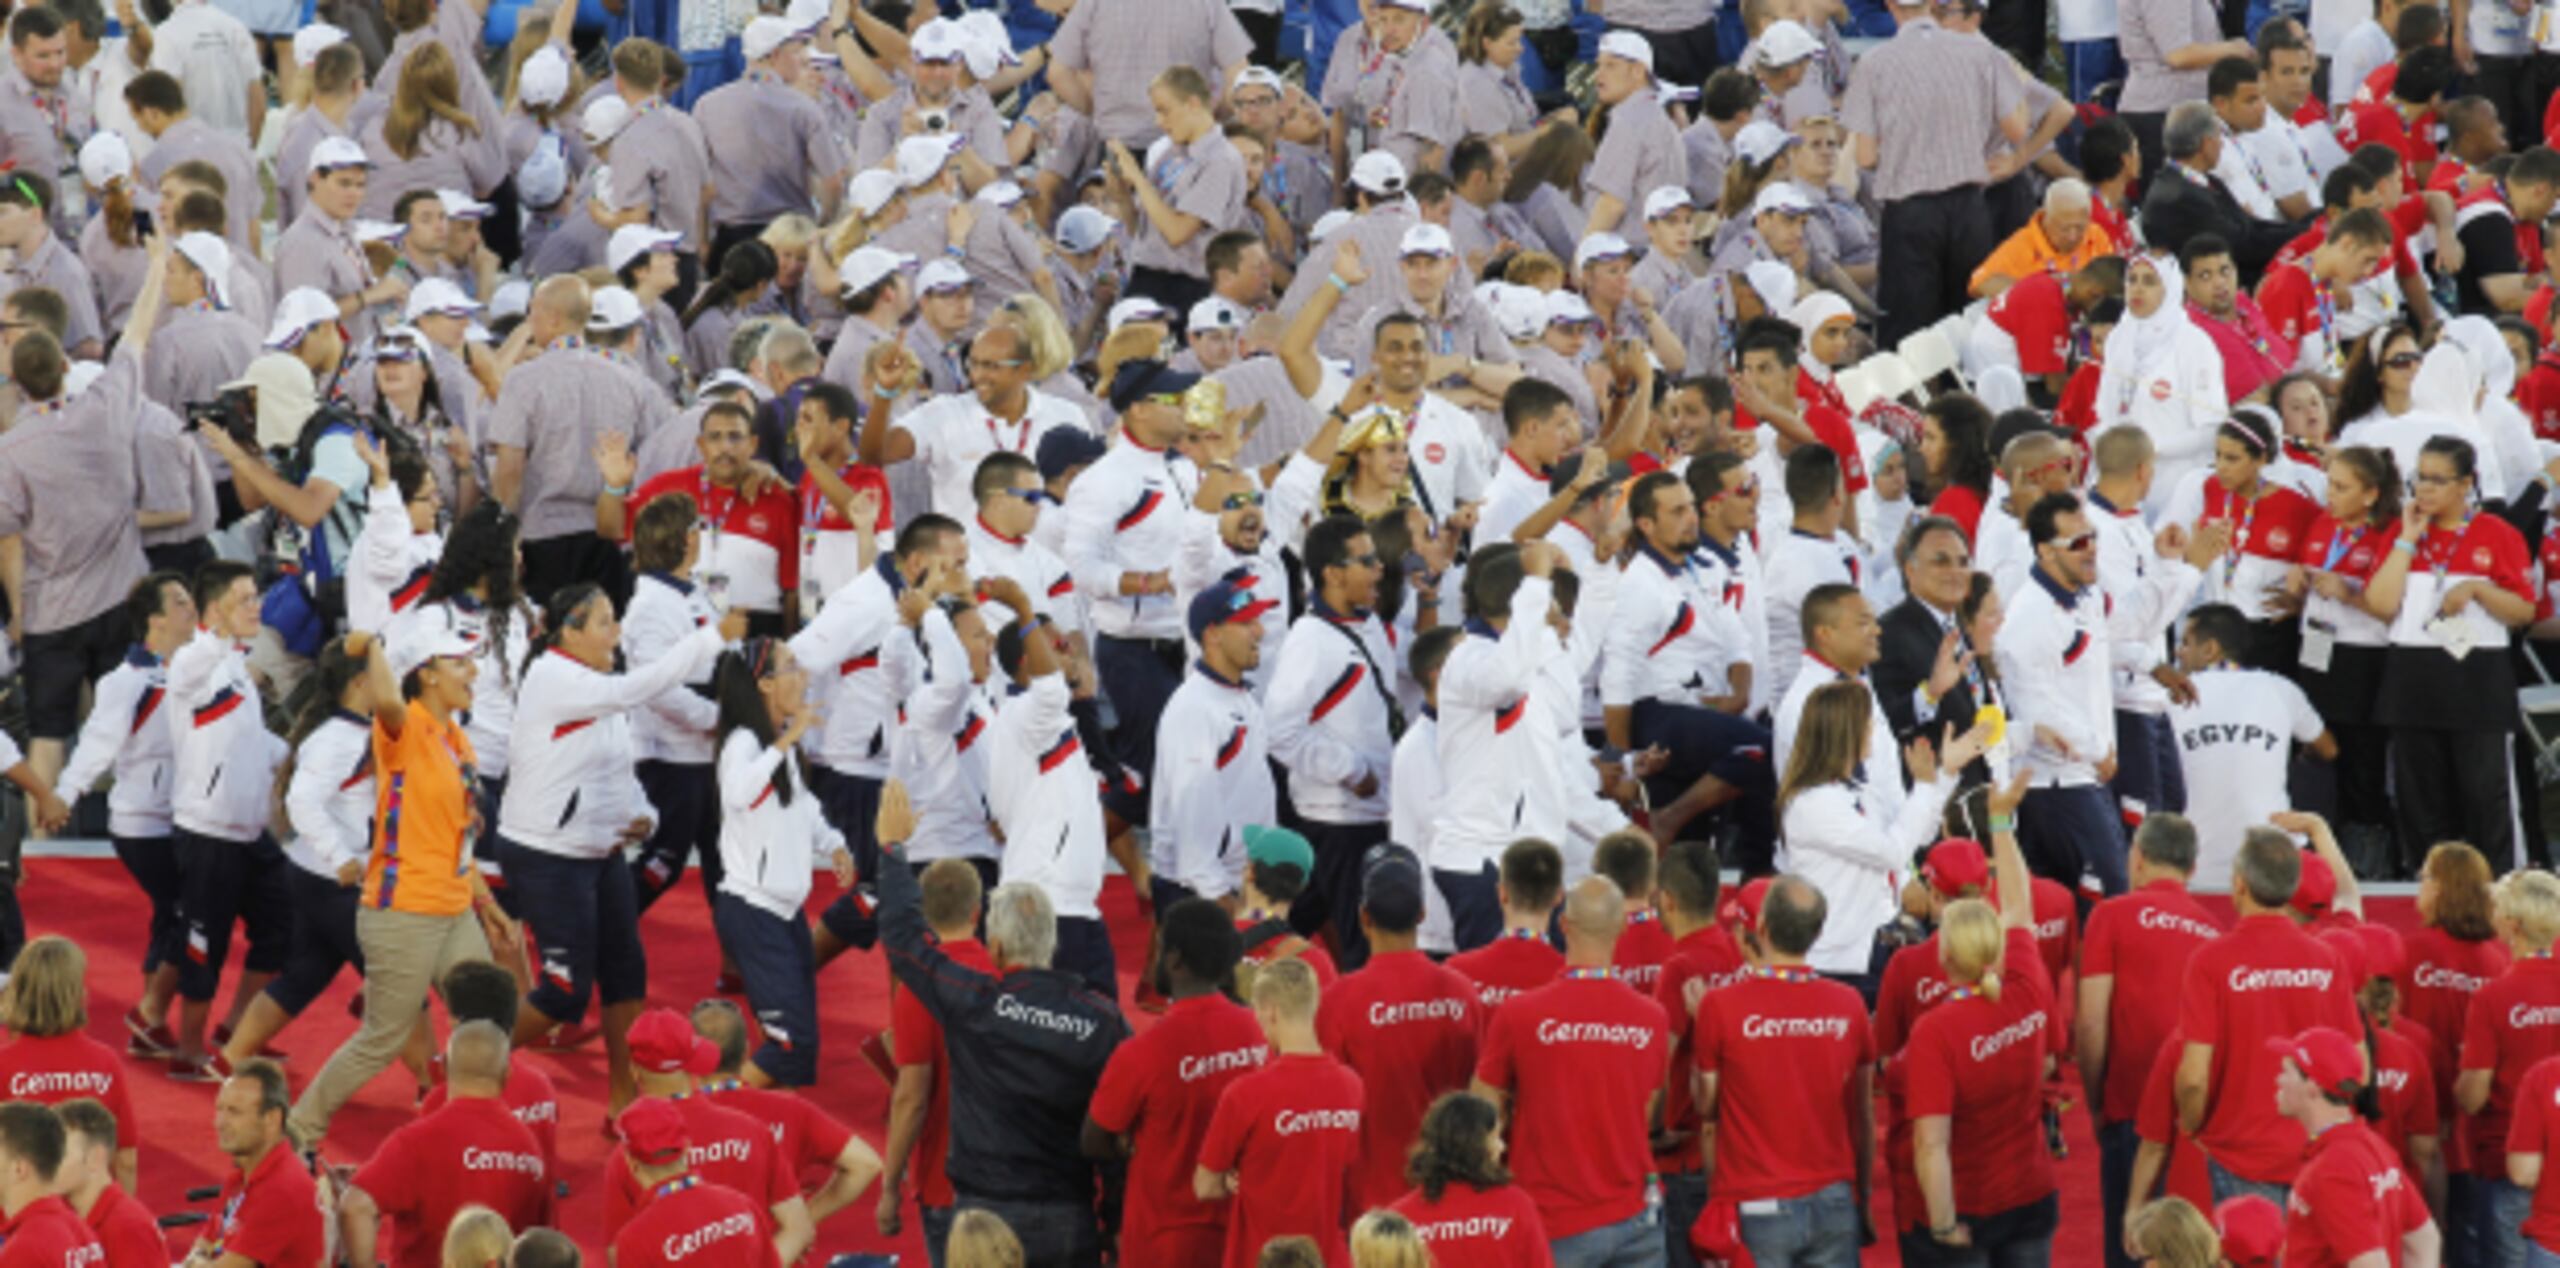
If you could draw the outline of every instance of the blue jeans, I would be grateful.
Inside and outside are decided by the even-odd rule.
[[[2121,82],[2128,74],[2117,39],[2106,39],[2064,42],[2062,46],[2069,97],[2074,104],[2086,104],[2100,85],[2110,82]]]
[[[2148,714],[2118,710],[2114,716],[2119,766],[2110,788],[2121,803],[2138,803],[2146,814],[2160,812],[2184,813],[2187,799],[2182,762],[2174,730],[2165,714]]]
[[[1626,1219],[1551,1242],[1551,1248],[1556,1268],[1664,1268],[1666,1257],[1661,1208],[1653,1207]]]
[[[2238,1196],[2253,1195],[2266,1198],[2281,1208],[2285,1208],[2289,1200],[2289,1185],[2251,1181],[2228,1172],[2219,1162],[2208,1158],[2208,1169],[2212,1194],[2216,1205]]]
[[[1860,1259],[1862,1229],[1851,1185],[1838,1182],[1803,1197],[1741,1204],[1740,1236],[1759,1268],[1855,1268]]]
[[[1664,1195],[1664,1242],[1667,1268],[1699,1268],[1699,1261],[1690,1241],[1690,1233],[1708,1202],[1708,1183],[1704,1171],[1694,1171],[1659,1177]]]
[[[2059,1223],[2058,1197],[2050,1194],[2041,1199],[1987,1216],[1965,1218],[1973,1243],[1967,1247],[1940,1246],[1919,1229],[1900,1237],[1905,1268],[2047,1268],[2051,1260],[2052,1242]]]
[[[2097,1127],[2101,1174],[2103,1222],[2101,1232],[2107,1268],[2134,1268],[2135,1261],[2124,1254],[2122,1230],[2127,1213],[2125,1208],[2132,1168],[2140,1143],[2135,1125],[2131,1120],[2102,1122]]]
[[[2525,1268],[2527,1260],[2522,1226],[2531,1211],[2532,1193],[2498,1177],[2473,1176],[2471,1185],[2474,1250],[2469,1261],[2485,1268]]]
[[[1093,1209],[1083,1204],[1058,1202],[1038,1203],[986,1199],[960,1193],[950,1213],[953,1220],[960,1210],[985,1210],[1001,1218],[1014,1233],[1026,1252],[1025,1268],[1100,1268],[1102,1257],[1101,1237]]]
[[[2527,1240],[2523,1244],[2524,1262],[2527,1268],[2560,1268],[2560,1252],[2546,1248],[2537,1242]]]

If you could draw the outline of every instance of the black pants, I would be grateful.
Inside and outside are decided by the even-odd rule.
[[[152,570],[174,572],[191,581],[197,569],[216,557],[216,553],[204,537],[183,541],[145,547],[146,560]]]
[[[118,859],[144,893],[151,909],[142,968],[146,976],[184,953],[184,926],[179,914],[181,881],[172,838],[166,836],[145,838],[117,837],[111,840]]]
[[[2541,103],[2546,99],[2533,94],[2532,57],[2498,57],[2481,55],[2476,58],[2478,69],[2473,81],[2473,92],[2491,101],[2509,137],[2524,142],[2535,142],[2542,136]]]
[[[1230,9],[1230,12],[1254,43],[1253,65],[1277,68],[1284,64],[1280,44],[1284,15],[1278,11],[1262,12]]]
[[[769,224],[765,222],[720,225],[715,228],[709,252],[704,257],[708,271],[716,275],[727,250],[743,242],[757,240]]]
[[[1170,324],[1177,338],[1184,334],[1190,308],[1209,295],[1210,285],[1206,278],[1145,266],[1137,266],[1132,269],[1126,293],[1130,297],[1147,297],[1164,306],[1172,315]]]
[[[1299,818],[1296,825],[1315,850],[1315,875],[1291,908],[1290,925],[1300,936],[1312,939],[1330,923],[1334,935],[1333,956],[1341,972],[1351,972],[1365,964],[1369,949],[1360,925],[1361,862],[1368,848],[1388,840],[1386,823],[1335,824]]]
[[[1114,750],[1123,765],[1145,776],[1152,776],[1156,729],[1164,706],[1181,683],[1186,648],[1179,639],[1143,640],[1101,635],[1093,640],[1093,658],[1100,687],[1112,706],[1115,724],[1111,737]],[[1146,807],[1140,799],[1127,799],[1138,816],[1133,822],[1144,822]]]
[[[2039,1200],[1986,1216],[1965,1216],[1973,1243],[1966,1247],[1940,1246],[1922,1229],[1909,1230],[1900,1236],[1903,1263],[1910,1268],[2042,1268],[2050,1262],[2051,1245],[2059,1224],[2058,1195],[2050,1194]]]
[[[2100,1156],[2103,1218],[2101,1240],[2107,1268],[2136,1268],[2137,1262],[2124,1253],[2122,1230],[2127,1213],[2125,1206],[2133,1165],[2140,1143],[2134,1121],[2124,1120],[2099,1123],[2097,1133]]]
[[[214,1000],[228,955],[233,924],[244,925],[249,942],[243,965],[250,972],[277,972],[285,966],[292,929],[292,911],[288,873],[296,870],[271,838],[243,842],[199,835],[178,827],[173,838],[182,883],[180,909],[185,925],[178,989],[181,999],[202,1003]]]
[[[2040,206],[2039,193],[2035,179],[2025,170],[1986,189],[1985,198],[1990,217],[1994,244],[2006,240],[2029,222]]]
[[[737,963],[763,1040],[750,1059],[781,1087],[804,1087],[814,1082],[818,1068],[820,1035],[815,980],[816,963],[809,926],[803,918],[778,916],[732,894],[718,894],[713,903],[714,922],[721,944]]]
[[[578,532],[556,537],[521,542],[523,594],[547,612],[556,593],[566,586],[585,582],[600,585],[612,596],[618,609],[627,604],[632,583],[625,558],[616,545],[591,532]]]
[[[1877,300],[1884,310],[1879,325],[1879,347],[1897,346],[1902,338],[1966,307],[1971,272],[1996,248],[1982,186],[1970,185],[1950,190],[1898,199],[1882,206]]]
[[[1061,916],[1056,919],[1056,945],[1052,968],[1080,977],[1087,987],[1117,1007],[1120,1002],[1115,953],[1108,929],[1099,918]]]
[[[876,881],[879,856],[876,834],[876,821],[883,782],[880,778],[851,774],[812,764],[805,768],[811,790],[819,797],[824,818],[845,837],[847,849],[854,857],[859,881]]]
[[[2017,814],[2020,848],[2032,873],[2051,879],[2080,894],[2084,877],[2094,878],[2105,896],[2123,893],[2127,885],[2126,843],[2121,819],[2112,796],[2104,786],[2092,784],[2066,787],[2037,787],[2029,789]]]
[[[2141,170],[2128,195],[2133,205],[2138,206],[2150,179],[2161,170],[2165,159],[2164,133],[2166,112],[2119,113],[2120,117],[2135,134],[2141,157]]]
[[[1661,746],[1670,756],[1663,769],[1647,781],[1648,794],[1656,805],[1666,805],[1710,775],[1738,791],[1738,796],[1723,806],[1717,818],[1734,827],[1733,861],[1747,876],[1774,869],[1776,826],[1774,803],[1777,781],[1770,759],[1770,732],[1745,718],[1697,706],[1673,704],[1650,698],[1637,701],[1632,710],[1631,735],[1638,749]],[[1709,826],[1702,815],[1682,827],[1685,839],[1713,839],[1698,830]]]
[[[333,984],[341,971],[351,965],[363,973],[363,954],[355,933],[358,890],[296,866],[289,868],[288,886],[293,904],[294,930],[284,969],[263,991],[290,1017],[296,1017]]]
[[[2402,727],[2391,732],[2391,765],[2399,828],[2404,842],[2429,844],[2451,840],[2470,842],[2478,849],[2500,876],[2517,866],[2516,814],[2512,783],[2511,736],[2502,731],[2450,731]]]
[[[2118,768],[2110,789],[2129,814],[2137,805],[2144,814],[2159,812],[2183,813],[2187,805],[2182,763],[2174,731],[2165,715],[2116,711],[2115,716]]]
[[[1981,34],[2014,58],[2032,75],[2040,76],[2044,67],[2049,0],[1992,0],[1981,21]]]
[[[1656,79],[1663,83],[1698,84],[1721,65],[1715,24],[1712,20],[1680,31],[1660,32],[1612,25],[1613,30],[1628,30],[1644,38],[1652,49]],[[1570,60],[1564,63],[1549,63],[1560,79],[1570,67]]]
[[[639,910],[644,912],[683,879],[689,858],[698,851],[701,862],[701,881],[707,905],[715,902],[722,871],[719,843],[721,812],[716,770],[713,765],[644,760],[637,764],[636,775],[658,818],[634,866]]]
[[[1499,874],[1497,866],[1489,862],[1474,874],[1434,868],[1431,877],[1448,904],[1452,921],[1453,944],[1462,952],[1472,950],[1490,943],[1502,934],[1504,921],[1499,892]]]

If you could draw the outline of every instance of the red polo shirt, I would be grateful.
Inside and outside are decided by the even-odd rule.
[[[938,1209],[950,1208],[957,1200],[945,1170],[949,1143],[949,1070],[939,1022],[910,990],[899,989],[892,994],[893,1058],[899,1066],[931,1066],[933,1083],[924,1124],[913,1147],[910,1169],[919,1206]],[[991,957],[981,942],[969,937],[939,943],[941,950],[956,963],[990,974],[997,972]]]
[[[1434,1263],[1469,1268],[1550,1268],[1554,1260],[1536,1204],[1517,1185],[1503,1185],[1484,1191],[1462,1182],[1448,1185],[1437,1202],[1427,1200],[1418,1188],[1392,1203],[1391,1209],[1405,1216],[1431,1251]]]
[[[2073,330],[2062,279],[2041,269],[2017,281],[1992,300],[1984,316],[2012,339],[2017,349],[2021,374],[2032,376],[2060,374],[2068,370]]]
[[[496,1098],[462,1098],[392,1132],[353,1178],[355,1186],[364,1190],[391,1221],[387,1261],[394,1268],[437,1268],[441,1263],[446,1230],[456,1213],[468,1205],[486,1206],[506,1218],[511,1229],[551,1222],[552,1178],[535,1135]]]
[[[140,1124],[135,1118],[124,1079],[123,1059],[118,1052],[77,1031],[48,1037],[22,1036],[0,1048],[0,1100],[22,1100],[50,1106],[74,1099],[93,1098],[102,1102],[117,1121],[120,1141],[129,1144],[138,1140]]]
[[[1320,989],[1330,988],[1340,977],[1339,969],[1332,957],[1321,945],[1298,939],[1302,944],[1289,956],[1307,963],[1316,976]],[[1243,961],[1259,966],[1271,963],[1279,949],[1294,942],[1290,934],[1283,934],[1245,951]],[[1245,934],[1263,922],[1249,919],[1236,922],[1239,932]]]
[[[62,1198],[50,1195],[33,1200],[13,1217],[0,1220],[0,1268],[92,1268],[103,1259],[103,1248],[82,1219]]]
[[[1659,979],[1662,965],[1671,952],[1674,941],[1655,911],[1646,908],[1628,911],[1624,928],[1613,953],[1613,964],[1627,984],[1642,994],[1654,995]]]
[[[1225,1254],[1229,1204],[1201,1202],[1193,1192],[1193,1171],[1223,1091],[1269,1058],[1268,1042],[1251,1011],[1215,992],[1173,1002],[1162,1017],[1111,1054],[1088,1108],[1089,1119],[1105,1131],[1133,1136],[1121,1243],[1126,1262],[1210,1263]]]
[[[1316,1025],[1323,1048],[1360,1076],[1366,1094],[1355,1196],[1362,1210],[1389,1204],[1410,1188],[1403,1172],[1410,1146],[1431,1103],[1443,1093],[1465,1090],[1475,1067],[1478,1035],[1484,1012],[1473,984],[1457,971],[1434,962],[1417,950],[1373,955],[1367,964],[1325,992]]]
[[[786,1173],[770,1135],[761,1123],[695,1094],[671,1099],[685,1120],[690,1144],[686,1153],[690,1166],[709,1184],[728,1187],[768,1208],[800,1195],[794,1177]],[[608,1178],[608,1231],[620,1230],[648,1200],[624,1155],[617,1150],[605,1167]]]
[[[2394,1268],[2401,1263],[2401,1237],[2427,1223],[2430,1217],[2417,1183],[2404,1172],[2394,1152],[2362,1122],[2351,1119],[2325,1131],[2311,1141],[2288,1200],[2284,1263],[2287,1268],[2339,1268],[2374,1250],[2385,1250]]]
[[[557,1132],[560,1114],[556,1087],[548,1075],[532,1061],[511,1060],[501,1099],[517,1119],[533,1132],[547,1164],[554,1174],[558,1174]],[[447,1100],[447,1088],[440,1082],[421,1104],[420,1115],[431,1114],[443,1107]]]
[[[1717,1150],[1712,1193],[1738,1201],[1797,1198],[1855,1177],[1855,1155],[1850,1132],[1851,1116],[1861,1111],[1852,1077],[1875,1060],[1876,1050],[1863,1003],[1856,990],[1797,968],[1753,970],[1732,985],[1710,992],[1701,1004],[1694,1034],[1696,1071],[1717,1077]]]
[[[1360,1077],[1334,1058],[1321,1054],[1283,1054],[1231,1083],[1220,1095],[1196,1163],[1212,1172],[1237,1172],[1237,1191],[1231,1199],[1224,1261],[1228,1268],[1255,1268],[1262,1247],[1274,1237],[1305,1236],[1315,1239],[1330,1265],[1348,1262],[1345,1230],[1355,1209],[1351,1196],[1360,1144],[1363,1091]]]
[[[1955,1201],[1960,1212],[1986,1217],[2035,1201],[2054,1191],[2052,1160],[2043,1138],[2043,1064],[2052,1046],[2051,990],[2039,960],[2032,930],[2011,929],[2007,936],[2000,998],[1951,988],[1947,999],[1916,1022],[1904,1055],[1906,1112],[1912,1121],[1941,1116],[1949,1118]]]
[[[87,1214],[86,1224],[104,1251],[107,1268],[166,1268],[173,1261],[167,1240],[149,1211],[112,1182],[102,1192]]]
[[[258,1263],[263,1268],[317,1268],[325,1262],[327,1248],[323,1226],[322,1203],[313,1180],[293,1149],[280,1142],[245,1172],[235,1168],[225,1182],[218,1209],[205,1239],[223,1253],[235,1253]]]
[[[2395,1027],[2373,1031],[2377,1095],[2381,1116],[2374,1129],[2415,1174],[2409,1142],[2415,1136],[2442,1137],[2441,1120],[2433,1089],[2434,1080],[2422,1040]]]
[[[2108,1041],[2099,1117],[2108,1123],[2133,1119],[2155,1055],[2178,1020],[2180,991],[2190,956],[2223,932],[2179,881],[2163,880],[2099,903],[2090,913],[2081,948],[2080,971],[2083,980],[2109,976],[2112,986],[2107,1017]]]
[[[1918,943],[1900,949],[1889,959],[1879,987],[1874,1021],[1876,1042],[1880,1055],[1891,1056],[1901,1053],[1918,1018],[1942,1001],[1948,988],[1934,932]]]
[[[739,1112],[764,1124],[772,1134],[783,1170],[796,1183],[803,1174],[821,1169],[831,1172],[856,1133],[805,1098],[788,1092],[748,1087],[735,1078],[702,1085],[699,1093],[719,1106]]]
[[[1630,1218],[1644,1209],[1651,1166],[1648,1109],[1668,1070],[1668,1018],[1660,1005],[1630,989],[1607,970],[1572,970],[1564,978],[1503,1003],[1488,1024],[1475,1078],[1509,1092],[1513,1138],[1533,1145],[1509,1156],[1517,1180],[1536,1202],[1551,1238],[1561,1239]]]
[[[2522,1230],[2525,1237],[2548,1252],[2560,1252],[2560,1059],[2545,1059],[2527,1072],[2515,1099],[2508,1144],[2511,1153],[2540,1153],[2545,1161],[2541,1177],[2532,1196],[2532,1208]]]
[[[2282,1060],[2267,1050],[2266,1041],[2320,1025],[2358,1035],[2362,1024],[2352,999],[2351,986],[2330,950],[2283,915],[2268,914],[2243,918],[2231,931],[2192,952],[2178,1014],[2187,1042],[2212,1045],[2208,1108],[2197,1140],[2208,1155],[2233,1174],[2262,1183],[2289,1183],[2301,1163],[2303,1138],[2300,1126],[2276,1113],[2274,1091]]]
[[[641,1209],[612,1237],[614,1268],[779,1268],[780,1262],[774,1246],[770,1212],[753,1199],[721,1185],[701,1181],[697,1173],[658,1186]],[[627,1162],[615,1168],[627,1172]]]
[[[2505,973],[2512,956],[2495,937],[2471,942],[2432,925],[2406,937],[2406,970],[2399,982],[2402,1014],[2425,1030],[2433,1041],[2427,1055],[2435,1078],[2439,1113],[2449,1122],[2455,1121],[2453,1086],[2458,1073],[2469,1005],[2475,993]],[[2466,1132],[2447,1133],[2445,1163],[2448,1173],[2469,1173]]]
[[[1508,931],[1487,945],[1452,957],[1447,964],[1476,985],[1480,1002],[1489,1011],[1515,996],[1546,986],[1555,981],[1564,968],[1563,956],[1544,937],[1530,931]]]
[[[1710,994],[1742,979],[1746,961],[1726,929],[1710,924],[1679,939],[1665,962],[1653,996],[1670,1021],[1673,1042],[1662,1113],[1666,1130],[1684,1139],[1672,1153],[1655,1155],[1658,1172],[1676,1174],[1699,1170],[1703,1164],[1693,1083],[1695,1018],[1685,1000],[1689,981],[1703,979]]]
[[[2178,1130],[2173,1076],[2184,1047],[2184,1033],[2173,1029],[2152,1060],[2134,1121],[2137,1138],[2146,1143],[2165,1145],[2170,1151],[2161,1190],[2168,1196],[2183,1197],[2202,1211],[2213,1209],[2210,1173],[2203,1154],[2192,1137]]]
[[[2468,1010],[2461,1062],[2462,1072],[2492,1071],[2492,1090],[2488,1104],[2468,1122],[2473,1173],[2504,1178],[2508,1122],[2524,1073],[2545,1058],[2560,1054],[2560,963],[2547,954],[2515,961],[2506,972],[2480,989]]]
[[[710,484],[701,466],[668,471],[641,484],[628,500],[623,534],[626,542],[641,510],[654,499],[680,492],[695,499],[698,521],[719,531],[720,547],[715,556],[715,542],[707,532],[701,546],[705,570],[719,567],[739,571],[751,569],[766,576],[781,595],[796,591],[800,551],[797,537],[799,508],[793,490],[776,482],[751,501],[739,496],[739,491]],[[733,577],[730,592],[735,597],[749,583]]]

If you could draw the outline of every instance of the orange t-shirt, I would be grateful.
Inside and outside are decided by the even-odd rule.
[[[1970,279],[1970,293],[1979,294],[1987,279],[2001,275],[2018,281],[2039,272],[2049,273],[2065,282],[2083,266],[2101,256],[2116,253],[2116,243],[2106,229],[2093,221],[2077,249],[2067,254],[2056,250],[2044,233],[2040,210],[2032,221],[2000,244],[1974,271]]]
[[[441,916],[459,915],[470,909],[472,778],[475,756],[463,729],[455,721],[439,721],[421,702],[408,701],[404,725],[396,738],[377,721],[372,735],[378,789],[375,837],[360,898],[367,908]]]

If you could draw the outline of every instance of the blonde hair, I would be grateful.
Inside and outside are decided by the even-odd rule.
[[[2496,917],[2512,926],[2516,935],[2536,950],[2549,947],[2560,935],[2560,877],[2538,870],[2522,870],[2510,874],[2497,883],[2494,895]]]
[[[1999,911],[1984,900],[1967,898],[1953,902],[1942,912],[1938,932],[1939,959],[1952,985],[1978,985],[1984,996],[1997,1002],[2001,994],[2000,969],[2006,943],[2006,931]]]
[[[1375,1209],[1361,1216],[1351,1230],[1349,1247],[1354,1268],[1432,1268],[1433,1256],[1414,1225],[1404,1216],[1388,1209]]]
[[[806,251],[818,240],[820,228],[810,216],[800,213],[788,213],[774,220],[758,235],[758,240],[779,254],[788,251]]]
[[[1313,969],[1302,959],[1291,957],[1276,960],[1260,968],[1251,987],[1251,1002],[1257,1012],[1269,1012],[1282,1020],[1301,1022],[1312,1020],[1317,1010],[1319,988]]]
[[[1112,381],[1120,364],[1126,361],[1158,357],[1169,328],[1164,323],[1152,321],[1138,321],[1114,330],[1104,338],[1096,357],[1097,375],[1096,382],[1106,384]]]
[[[1023,1268],[1026,1262],[1024,1250],[1017,1236],[1001,1218],[991,1212],[973,1209],[962,1211],[954,1221],[946,1247],[945,1268]]]
[[[423,133],[436,118],[450,122],[467,135],[477,137],[480,125],[460,106],[460,74],[452,56],[442,45],[429,42],[418,45],[403,64],[383,125],[385,143],[400,158],[415,160]]]
[[[2140,1249],[2146,1261],[2156,1261],[2166,1268],[2215,1268],[2221,1261],[2219,1236],[2204,1214],[2184,1198],[2168,1197],[2148,1202],[2127,1219],[2127,1240]]]
[[[1008,297],[1000,304],[989,324],[1003,323],[1018,331],[1023,339],[1034,382],[1045,380],[1066,369],[1074,360],[1074,344],[1065,324],[1054,308],[1035,292],[1021,292]]]
[[[471,1205],[463,1207],[454,1217],[446,1230],[442,1259],[445,1268],[481,1268],[506,1262],[514,1240],[514,1233],[502,1216],[487,1206]]]
[[[1845,680],[1824,684],[1812,693],[1801,716],[1798,732],[1776,800],[1781,814],[1794,796],[1809,789],[1848,780],[1865,756],[1873,706],[1869,691],[1860,681]]]
[[[1765,162],[1755,165],[1737,156],[1726,166],[1723,187],[1716,210],[1723,218],[1749,220],[1751,207],[1759,192],[1777,173],[1779,164],[1788,158],[1789,150],[1783,150]]]
[[[24,946],[4,986],[0,986],[0,1023],[23,1036],[47,1037],[84,1031],[87,1021],[85,998],[85,952],[74,942],[59,935],[46,934]]]
[[[1542,291],[1551,291],[1561,286],[1565,279],[1565,269],[1562,261],[1553,255],[1543,251],[1527,250],[1514,255],[1504,270],[1504,280],[1516,285],[1533,287]]]

